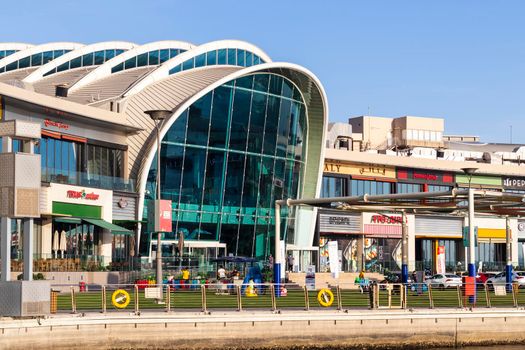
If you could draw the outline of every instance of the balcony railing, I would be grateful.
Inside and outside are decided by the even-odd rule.
[[[41,181],[46,182],[65,184],[98,188],[112,190],[131,192],[135,191],[135,179],[126,179],[118,177],[98,175],[84,172],[69,172],[58,169],[46,168],[42,168]]]

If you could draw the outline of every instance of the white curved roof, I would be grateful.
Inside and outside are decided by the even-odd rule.
[[[68,90],[73,92],[97,80],[102,79],[112,74],[111,69],[115,66],[126,61],[130,58],[158,49],[159,50],[173,48],[177,49],[190,50],[195,47],[193,44],[180,41],[158,41],[136,47],[123,53],[108,61],[94,70],[78,81]]]
[[[30,47],[26,49],[17,52],[0,60],[0,68],[1,68],[13,62],[15,62],[21,59],[38,53],[55,50],[74,50],[84,46],[83,44],[68,42],[56,42],[52,43],[48,43],[40,45]]]
[[[102,50],[108,50],[115,49],[130,50],[138,45],[128,42],[118,41],[110,41],[108,42],[102,42],[84,46],[72,51],[65,54],[51,61],[46,64],[41,66],[24,79],[23,81],[28,83],[32,83],[43,78],[46,73],[62,64],[67,62],[73,59],[84,55],[85,54]]]
[[[189,59],[210,51],[222,49],[233,48],[245,50],[257,55],[267,63],[272,61],[270,57],[262,50],[256,46],[246,42],[237,40],[220,40],[200,45],[190,51],[181,54],[165,62],[154,71],[137,83],[124,94],[125,97],[139,92],[148,86],[169,76],[169,71],[180,64]]]
[[[14,50],[19,51],[27,49],[34,46],[35,45],[23,43],[0,43],[0,51],[7,50]]]

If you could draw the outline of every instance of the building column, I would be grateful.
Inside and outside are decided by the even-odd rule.
[[[1,269],[1,281],[11,281],[11,218],[2,217],[0,221],[0,247]]]
[[[33,279],[33,263],[34,241],[34,219],[25,219],[23,226],[23,279],[29,281]]]
[[[365,239],[364,235],[359,235],[357,238],[357,255],[356,253],[357,259],[357,272],[360,272],[365,270],[366,264],[364,250],[364,241]]]

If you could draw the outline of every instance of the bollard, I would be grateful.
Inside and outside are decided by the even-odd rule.
[[[305,305],[305,310],[308,311],[310,310],[309,300],[309,296],[307,287],[305,286],[303,286],[304,293]]]
[[[276,299],[275,290],[275,286],[274,284],[270,284],[270,293],[271,295],[272,311],[276,312],[275,311],[277,310]]]
[[[171,310],[171,288],[169,284],[166,287],[166,312],[168,312],[168,314]]]
[[[337,310],[341,311],[343,309],[342,306],[341,292],[340,287],[338,284],[336,287],[337,305]]]
[[[138,285],[135,284],[134,287],[134,297],[135,301],[134,305],[135,307],[135,314],[138,315],[140,314],[139,307],[139,294]]]
[[[201,285],[201,308],[203,313],[207,313],[207,308],[206,291],[206,287],[205,285]]]
[[[101,312],[105,314],[106,312],[107,305],[106,304],[106,285],[102,286],[102,300],[101,298],[102,308],[101,306],[102,311]]]
[[[242,297],[241,286],[237,285],[236,287],[237,297],[237,302],[238,306],[237,311],[242,311]]]
[[[75,295],[75,291],[73,286],[71,286],[71,301],[72,313],[75,314],[76,312],[76,304]]]

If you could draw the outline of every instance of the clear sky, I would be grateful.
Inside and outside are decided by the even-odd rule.
[[[299,0],[233,1],[205,0],[191,1],[127,0],[56,1],[18,0],[2,2],[0,15],[1,41],[40,43],[55,41],[73,41],[85,43],[113,40],[124,40],[139,43],[168,39],[182,40],[198,44],[220,39],[237,39],[251,42],[267,52],[274,61],[289,61],[306,67],[319,77],[328,95],[331,121],[344,121],[350,116],[364,115],[391,116],[413,115],[445,118],[446,133],[472,134],[481,136],[484,141],[509,142],[511,125],[514,143],[525,143],[525,1],[442,0],[438,1],[359,1]]]

